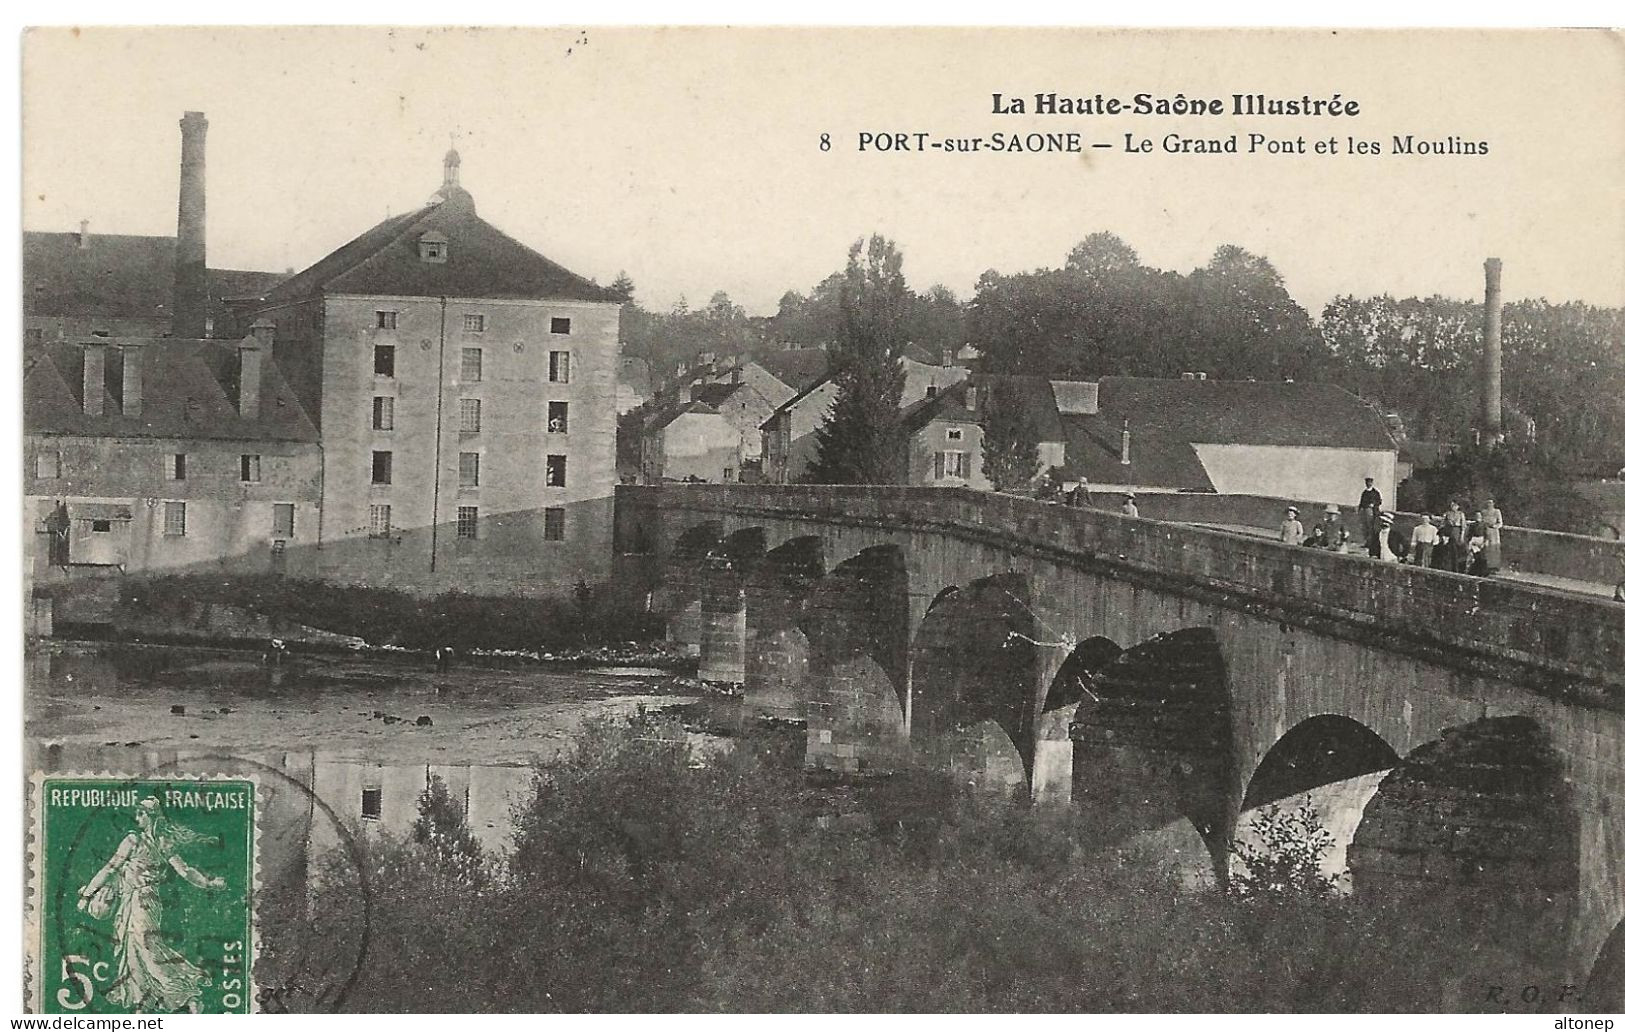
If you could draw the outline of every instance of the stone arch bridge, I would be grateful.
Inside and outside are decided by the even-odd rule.
[[[809,764],[853,771],[932,761],[991,787],[1074,809],[1104,834],[1126,836],[1184,819],[1201,835],[1221,879],[1242,812],[1275,800],[1385,771],[1375,792],[1360,800],[1347,859],[1355,887],[1499,899],[1523,928],[1560,939],[1569,977],[1619,1001],[1625,968],[1625,606],[1600,599],[1311,550],[1177,524],[958,489],[701,485],[619,489],[616,536],[620,577],[668,618],[671,636],[698,648],[702,677],[741,684],[749,707],[807,719]]]

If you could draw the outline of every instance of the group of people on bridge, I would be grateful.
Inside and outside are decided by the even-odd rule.
[[[1439,516],[1424,513],[1408,535],[1395,527],[1395,513],[1383,509],[1383,499],[1372,478],[1366,478],[1358,508],[1359,528],[1344,526],[1338,506],[1325,505],[1322,520],[1306,533],[1295,506],[1288,507],[1280,529],[1280,540],[1284,543],[1348,553],[1360,552],[1381,560],[1480,576],[1494,575],[1502,566],[1501,530],[1506,520],[1491,497],[1482,509],[1472,511],[1470,519],[1458,500],[1451,500],[1447,511]]]

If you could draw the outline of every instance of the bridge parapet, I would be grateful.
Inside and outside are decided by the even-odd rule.
[[[961,489],[835,486],[676,485],[620,488],[618,520],[622,550],[660,552],[685,524],[723,518],[736,527],[776,523],[870,527],[889,534],[936,534],[977,541],[1009,552],[1098,569],[1115,576],[1304,624],[1381,638],[1392,649],[1424,649],[1456,664],[1518,664],[1517,678],[1531,690],[1613,710],[1625,710],[1625,605],[1510,581],[1471,577],[1309,549],[1148,518],[1135,519],[1096,509],[1064,507],[1007,495]]]

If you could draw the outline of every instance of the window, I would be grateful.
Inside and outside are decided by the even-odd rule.
[[[376,311],[376,327],[380,329],[386,329],[393,330],[397,328],[397,317],[398,313],[394,311]]]
[[[181,502],[172,501],[164,503],[164,537],[175,537],[186,536],[186,502]]]
[[[376,376],[395,377],[395,347],[391,345],[374,345],[374,370]]]
[[[570,353],[566,351],[551,351],[549,357],[549,381],[557,383],[568,383],[570,376]]]
[[[963,441],[963,428],[957,427],[953,427],[946,430],[946,439],[949,441]]]
[[[294,534],[294,527],[295,505],[290,503],[275,503],[272,510],[272,536],[276,538],[291,538]]]
[[[553,541],[564,541],[565,517],[565,510],[561,507],[550,507],[544,509],[544,540]]]
[[[940,451],[935,454],[935,479],[943,479],[951,477],[962,478],[966,477],[966,453],[959,451]]]
[[[482,314],[464,314],[463,319],[463,328],[464,332],[484,332],[485,328],[485,316]]]
[[[53,449],[41,449],[35,453],[35,477],[45,479],[52,479],[61,477],[61,462],[60,451]]]
[[[447,261],[448,255],[448,242],[445,236],[438,232],[432,231],[423,235],[419,240],[420,260],[432,263],[443,263]]]
[[[373,402],[372,429],[382,431],[389,431],[394,429],[394,398],[386,396],[374,396]]]
[[[101,519],[91,520],[91,529],[93,533],[111,533],[111,520]]]
[[[460,399],[459,414],[459,431],[466,433],[476,433],[481,431],[481,403],[479,399],[466,399]]]
[[[937,393],[937,387],[934,385],[928,385],[926,388],[926,398],[934,398]]]
[[[734,482],[736,476],[735,469],[731,467],[725,467],[723,470],[723,482]]]
[[[381,812],[382,792],[381,788],[363,788],[361,794],[361,817],[366,820],[381,821]]]
[[[240,457],[240,481],[245,482],[257,482],[261,479],[260,456],[256,454],[245,454]]]
[[[476,383],[482,380],[483,353],[481,348],[463,348],[461,352],[461,381],[465,383]]]
[[[183,453],[175,453],[169,456],[169,460],[166,464],[166,476],[168,480],[183,481],[187,479],[187,456]]]
[[[457,538],[470,540],[478,538],[479,509],[475,506],[458,506],[457,511]]]
[[[550,487],[566,487],[566,455],[547,455],[546,460],[546,473],[545,486]]]
[[[388,485],[392,483],[392,451],[372,451],[372,463],[371,482],[376,485]]]
[[[550,333],[558,335],[568,335],[571,331],[571,318],[551,318],[550,327]]]
[[[391,506],[387,504],[369,506],[369,536],[373,538],[386,538],[390,536],[391,530]]]
[[[568,433],[568,402],[554,401],[549,403],[548,411],[547,432],[552,433]]]
[[[476,452],[464,452],[459,454],[459,486],[463,488],[474,488],[479,486],[480,480],[480,454]]]

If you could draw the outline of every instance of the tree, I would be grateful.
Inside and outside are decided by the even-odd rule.
[[[841,319],[830,363],[837,392],[827,420],[816,432],[817,454],[809,470],[809,480],[818,483],[891,484],[905,480],[907,458],[900,409],[904,378],[901,357],[907,345],[906,321],[912,298],[902,274],[902,256],[893,243],[878,234],[852,245],[839,293]]]
[[[983,471],[997,492],[1013,493],[1029,486],[1039,471],[1037,431],[1017,390],[1007,382],[1000,389],[989,386],[985,403],[986,421],[983,428]]]
[[[1275,803],[1268,806],[1252,818],[1251,830],[1258,844],[1237,840],[1231,844],[1232,854],[1241,862],[1242,870],[1235,875],[1232,885],[1237,894],[1281,901],[1297,898],[1330,896],[1336,889],[1336,878],[1325,875],[1321,865],[1335,842],[1311,802],[1307,799],[1296,811],[1283,812]]]
[[[464,809],[450,794],[443,780],[434,774],[418,800],[418,816],[413,825],[411,836],[413,841],[429,848],[446,864],[468,878],[475,879],[481,876],[482,848],[468,826]]]
[[[1073,248],[1067,257],[1066,268],[1092,279],[1100,280],[1114,274],[1141,267],[1137,252],[1121,238],[1110,232],[1097,232],[1091,234]]]

